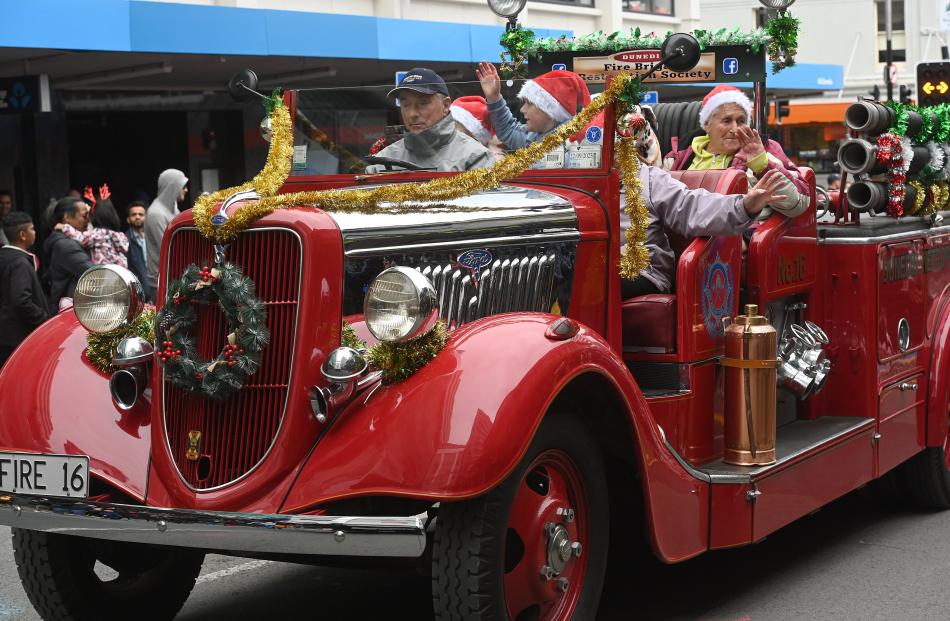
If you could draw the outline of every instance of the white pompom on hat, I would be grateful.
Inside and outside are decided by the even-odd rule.
[[[480,96],[465,96],[454,99],[450,107],[450,112],[455,121],[459,123],[469,131],[476,140],[487,146],[493,132],[489,117],[486,100]]]
[[[525,83],[519,93],[518,97],[533,104],[559,124],[567,121],[574,117],[580,109],[587,106],[590,102],[590,93],[584,80],[576,73],[564,70],[554,70],[541,75]]]
[[[746,112],[747,116],[751,116],[752,104],[749,98],[738,88],[725,84],[720,84],[711,90],[704,98],[699,114],[700,125],[704,126],[718,108],[725,104],[731,103],[739,106]]]

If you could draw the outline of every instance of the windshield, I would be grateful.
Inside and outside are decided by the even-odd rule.
[[[293,177],[364,173],[391,170],[406,170],[396,162],[380,162],[372,156],[413,162],[413,140],[405,149],[406,141],[382,154],[378,151],[401,142],[407,135],[400,109],[388,94],[394,85],[360,87],[307,89],[294,91],[294,147],[291,173]],[[533,165],[532,169],[596,169],[602,165],[603,131],[603,116],[599,115],[581,131],[571,137]],[[485,149],[491,154],[491,164],[511,151],[493,133],[487,110],[483,111],[484,130],[470,109],[459,111],[465,100],[475,99],[481,93],[478,81],[447,83],[454,103],[451,112],[455,130],[468,136],[476,149]],[[515,83],[505,89],[506,102],[512,116],[519,125],[526,122],[517,95],[521,85]],[[435,152],[420,165],[420,170],[462,170],[451,166],[452,152],[448,151],[448,158],[441,158]]]

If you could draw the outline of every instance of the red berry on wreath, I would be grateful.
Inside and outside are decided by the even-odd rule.
[[[195,374],[196,381],[197,380],[202,380],[204,376],[203,373],[199,372]]]

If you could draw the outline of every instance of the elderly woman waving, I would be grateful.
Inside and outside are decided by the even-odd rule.
[[[726,85],[718,85],[705,97],[699,115],[700,124],[706,133],[693,139],[689,146],[678,150],[675,141],[672,150],[664,159],[664,167],[668,170],[698,170],[735,168],[746,171],[752,186],[770,170],[777,170],[786,178],[777,192],[778,196],[758,218],[765,219],[773,209],[791,218],[803,213],[809,206],[810,194],[808,186],[794,165],[787,157],[778,143],[770,139],[764,145],[759,134],[748,125],[752,104],[746,95],[737,88]]]

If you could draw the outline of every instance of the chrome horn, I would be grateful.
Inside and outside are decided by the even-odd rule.
[[[829,344],[829,338],[820,327],[807,320],[804,326],[792,323],[789,327],[791,335],[784,336],[779,348],[779,357],[778,378],[781,386],[789,390],[799,398],[804,399],[820,391],[827,380],[831,365],[822,346]]]

